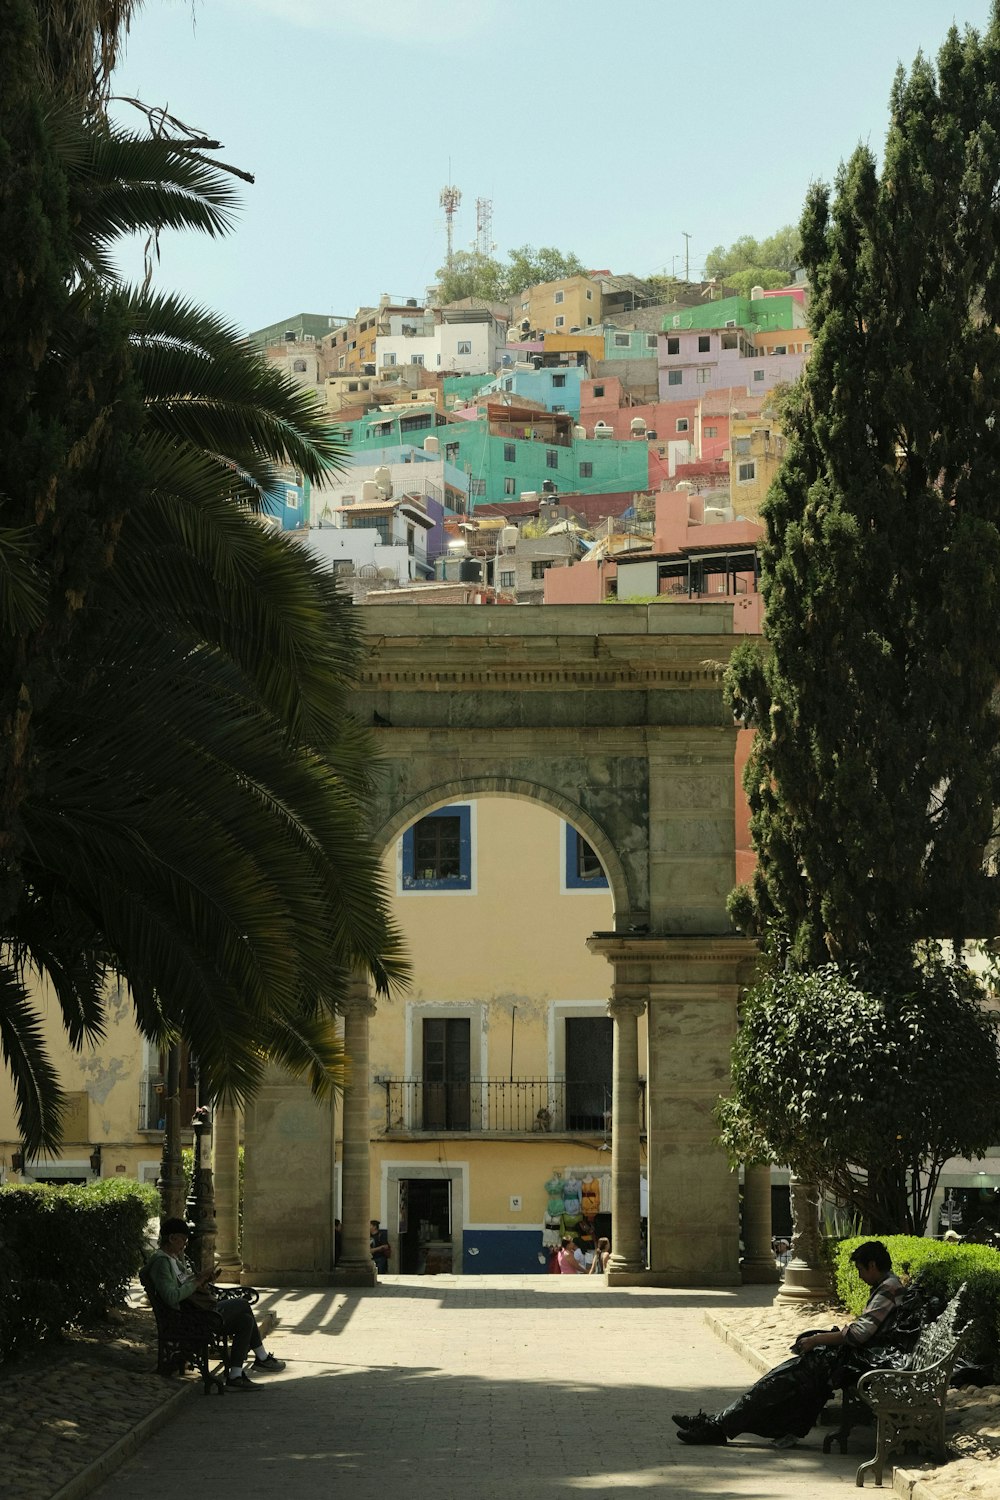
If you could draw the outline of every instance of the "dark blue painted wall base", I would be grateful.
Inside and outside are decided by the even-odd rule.
[[[529,1230],[484,1230],[466,1229],[463,1233],[464,1248],[462,1270],[463,1274],[517,1274],[546,1273],[546,1267],[539,1263],[538,1256],[541,1250],[541,1231],[537,1228]]]

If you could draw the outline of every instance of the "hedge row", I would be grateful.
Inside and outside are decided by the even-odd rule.
[[[966,1282],[964,1313],[973,1323],[962,1355],[973,1365],[989,1365],[1000,1376],[1000,1251],[984,1246],[944,1243],[926,1238],[899,1235],[882,1237],[897,1273],[913,1277],[918,1275],[928,1295],[945,1303]],[[850,1254],[870,1237],[858,1236],[838,1242],[833,1252],[837,1293],[844,1306],[854,1315],[861,1311],[871,1293],[849,1261]]]
[[[110,1178],[87,1186],[17,1185],[0,1188],[0,1361],[85,1320],[102,1317],[113,1307],[124,1304],[127,1285],[141,1265],[148,1221],[158,1213],[159,1199],[155,1187]]]

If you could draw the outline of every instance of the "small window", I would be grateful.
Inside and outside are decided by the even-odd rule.
[[[706,384],[710,382],[711,376],[711,367],[703,366],[696,369],[696,382]]]
[[[472,345],[471,340],[459,340],[457,344],[457,353],[459,356],[464,355],[471,355],[472,351]]]
[[[706,334],[698,335],[698,353],[706,353],[710,352],[711,346],[711,341],[710,336]]]
[[[553,413],[564,413],[566,410],[565,406],[560,404],[553,404],[551,408]]]
[[[564,302],[564,291],[557,291],[554,295],[554,302],[558,305]]]
[[[657,348],[657,334],[647,334],[646,339],[646,345],[647,349],[654,350]]]
[[[565,324],[565,316],[560,314],[555,317],[554,321],[557,328],[562,328]]]
[[[586,326],[593,326],[593,321],[592,317],[588,316],[586,318]]]
[[[305,373],[307,368],[306,361],[302,359],[297,359],[293,361],[293,372],[298,373]]]
[[[586,478],[591,478],[593,475],[593,463],[590,461],[582,461],[579,465],[579,476],[581,479]]]
[[[531,564],[531,578],[536,581],[543,579],[546,571],[552,567],[551,559],[542,561],[533,561]]]
[[[565,856],[566,889],[570,890],[577,889],[599,890],[608,888],[608,881],[597,854],[585,838],[567,823],[566,827]]]
[[[504,491],[505,495],[514,495],[516,492],[516,480],[514,476],[508,476],[504,478]]]
[[[566,385],[566,378],[565,374],[554,374],[552,378],[552,388],[564,388]]]
[[[775,356],[782,356],[787,354],[787,345],[775,345],[770,353]]]
[[[285,500],[286,508],[290,510],[295,510],[299,509],[300,503],[300,497],[297,490],[289,488],[285,493]]]
[[[499,587],[513,589],[515,585],[515,572],[511,570],[502,570],[499,575]]]
[[[756,477],[755,461],[751,461],[738,464],[737,482],[746,483],[754,481]]]
[[[807,342],[803,344],[802,349],[804,354],[807,354],[811,352],[812,346],[811,342]]]
[[[614,335],[614,346],[620,348],[629,348],[631,343],[631,337],[628,333],[623,334],[619,333]]]
[[[382,361],[383,367],[394,367],[396,364],[396,357],[395,353],[388,352],[383,354],[383,358]]]
[[[676,432],[687,432],[689,429],[689,420],[686,418],[681,418],[676,420]]]
[[[751,448],[751,440],[749,436],[739,436],[734,439],[733,444],[733,451],[738,456],[746,456],[750,454]]]
[[[680,339],[676,336],[668,336],[667,341],[667,355],[678,355],[680,352]]]
[[[410,361],[411,365],[424,366],[424,354],[416,354],[411,356]]]
[[[521,307],[522,312],[527,312],[529,309],[529,302],[522,302]]]
[[[593,295],[592,290],[588,289],[586,292],[586,300],[591,301],[593,300]]]
[[[505,442],[503,451],[504,462],[511,463],[516,462],[516,445],[512,442]]]
[[[763,382],[765,379],[765,371],[762,369],[755,369],[753,373],[753,378],[755,382]]]
[[[602,398],[605,394],[605,387],[602,385],[595,385],[593,388],[593,394],[594,398]]]
[[[445,458],[447,462],[455,463],[459,460],[460,446],[459,442],[447,442],[445,445]]]
[[[558,469],[558,454],[556,450],[546,449],[546,466],[551,469]]]
[[[345,368],[346,360],[346,355],[340,355],[338,359],[338,369],[342,370]]]
[[[471,851],[470,808],[456,804],[423,817],[404,833],[402,841],[402,885],[404,890],[471,890]]]
[[[718,435],[718,430],[716,426],[703,426],[703,436],[706,438],[716,438]]]
[[[668,386],[681,386],[683,379],[683,372],[680,370],[670,370],[668,373]]]

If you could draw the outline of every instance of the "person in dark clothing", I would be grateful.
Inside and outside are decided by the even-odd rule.
[[[379,1220],[373,1218],[370,1222],[370,1253],[378,1274],[383,1274],[387,1269],[391,1253],[387,1231],[381,1228]]]
[[[793,1357],[767,1373],[731,1405],[714,1414],[673,1415],[680,1441],[689,1444],[725,1444],[729,1439],[748,1432],[774,1440],[780,1446],[790,1446],[810,1431],[835,1387],[854,1383],[864,1370],[891,1362],[892,1327],[902,1283],[892,1272],[891,1258],[882,1241],[867,1241],[850,1256],[862,1280],[872,1289],[863,1313],[843,1327],[800,1335],[793,1347]],[[903,1346],[908,1347],[914,1337],[906,1336]]]

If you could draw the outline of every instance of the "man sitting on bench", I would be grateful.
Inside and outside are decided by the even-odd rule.
[[[147,1271],[151,1287],[168,1307],[185,1312],[212,1311],[218,1315],[231,1341],[230,1364],[227,1374],[227,1390],[250,1391],[261,1388],[247,1375],[245,1364],[251,1348],[254,1354],[253,1371],[263,1373],[273,1373],[285,1369],[285,1363],[266,1350],[250,1304],[241,1296],[218,1298],[210,1287],[219,1270],[195,1273],[184,1253],[192,1231],[190,1226],[181,1218],[166,1218],[161,1224],[159,1248],[150,1258]]]
[[[673,1415],[680,1440],[688,1444],[722,1444],[745,1432],[773,1439],[778,1447],[789,1447],[811,1430],[835,1387],[854,1382],[868,1368],[881,1364],[891,1337],[889,1333],[903,1285],[893,1273],[889,1252],[881,1241],[869,1241],[857,1247],[850,1257],[862,1281],[872,1289],[863,1313],[843,1327],[800,1335],[793,1347],[794,1357],[767,1373],[731,1405],[715,1414]],[[908,1335],[903,1348],[914,1342]]]

